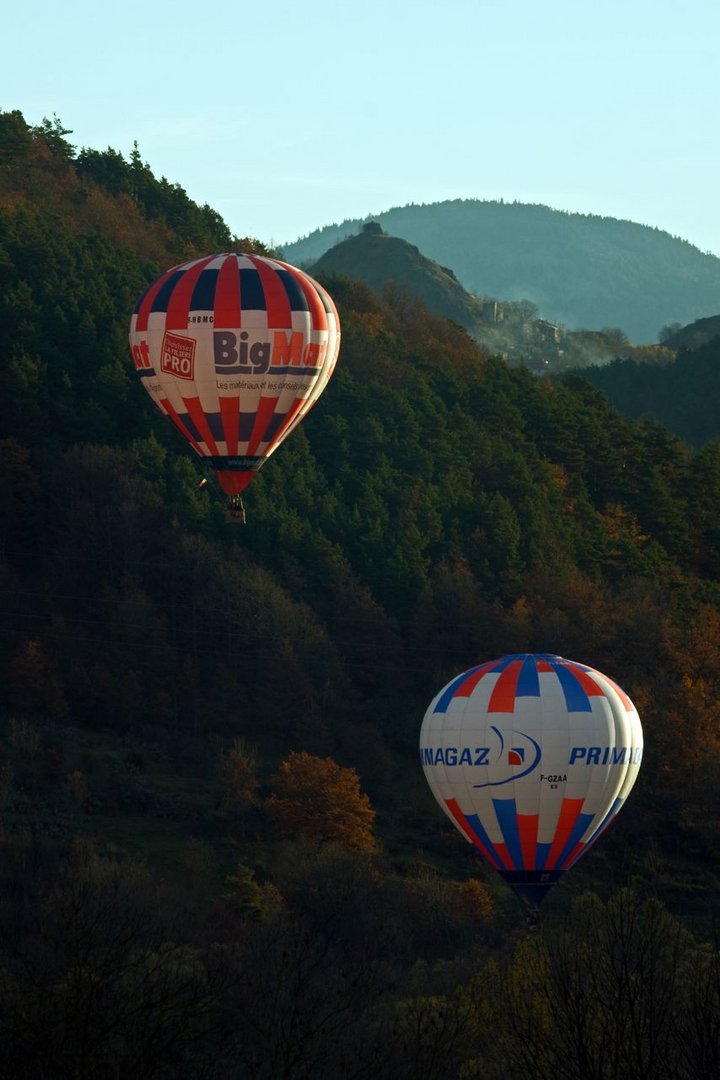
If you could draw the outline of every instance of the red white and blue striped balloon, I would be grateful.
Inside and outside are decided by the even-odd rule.
[[[449,682],[432,701],[423,720],[420,741],[421,762],[433,794],[451,821],[525,901],[535,907],[561,874],[572,866],[612,821],[626,799],[638,775],[643,749],[642,726],[633,702],[613,680],[590,667],[552,654],[513,654],[470,669]]]
[[[242,492],[260,467],[305,416],[324,389],[334,369],[340,345],[340,325],[336,307],[327,292],[307,274],[276,259],[256,254],[216,254],[177,265],[158,278],[139,298],[130,323],[130,349],[137,372],[158,408],[173,422],[193,448],[215,470],[222,489],[231,496]]]

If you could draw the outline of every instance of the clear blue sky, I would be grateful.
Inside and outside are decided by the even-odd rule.
[[[216,209],[235,233],[282,245],[321,226],[403,205],[461,197],[541,202],[554,208],[619,217],[662,228],[720,256],[720,3],[716,0],[500,0],[357,0],[353,3],[223,0],[166,3],[15,0],[3,14],[0,109],[20,109],[30,124],[57,113],[75,145],[130,153],[134,141],[155,173],[181,185],[193,199]]]

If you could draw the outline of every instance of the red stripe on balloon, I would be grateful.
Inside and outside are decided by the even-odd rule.
[[[279,397],[263,397],[259,404],[247,450],[248,456],[255,456],[258,447],[263,440],[263,436],[274,413],[277,402]]]
[[[515,870],[520,868],[515,866],[513,859],[506,845],[497,842],[494,846],[494,850],[506,870]]]
[[[488,713],[513,713],[515,705],[517,684],[518,679],[524,660],[518,659],[511,662],[501,673],[493,689],[488,705]]]
[[[627,712],[631,712],[635,711],[633,703],[624,691],[612,680],[606,676],[604,676],[606,680],[614,689],[620,698]]]
[[[568,869],[579,859],[580,855],[590,849],[596,841],[610,826],[615,819],[619,810],[625,800],[618,798],[608,814],[601,822],[594,832],[584,843],[579,845],[579,850],[574,851],[563,864],[563,869]]]
[[[227,450],[228,457],[238,454],[240,401],[239,396],[232,397],[219,397],[221,419]]]
[[[525,815],[517,814],[517,822],[523,862],[523,870],[536,870],[536,858],[539,815]]]
[[[207,456],[205,452],[184,423],[182,419],[168,399],[156,399],[159,406],[173,422],[184,436],[201,456]]]
[[[220,267],[216,289],[214,309],[214,327],[220,329],[238,329],[241,325],[241,310],[240,277],[237,257],[229,254],[224,260]]]
[[[224,493],[230,496],[237,495],[243,492],[256,474],[254,470],[241,471],[216,469],[215,474],[219,484]]]
[[[135,327],[135,333],[147,330],[149,317],[153,303],[158,293],[170,276],[176,272],[179,267],[173,267],[155,281],[150,287],[145,294],[138,309]]]
[[[500,870],[501,866],[493,852],[482,843],[466,819],[456,800],[454,798],[445,801],[447,806],[454,819],[465,834],[470,842],[476,847],[486,859],[495,869]]]
[[[305,274],[299,273],[297,269],[286,263],[279,263],[282,267],[290,273],[301,289],[307,301],[312,320],[312,327],[314,331],[324,331],[328,329],[327,313],[322,301],[314,284]]]
[[[587,845],[583,842],[578,842],[573,848],[569,855],[564,859],[561,865],[558,869],[561,870],[566,870],[582,853]]]
[[[284,436],[288,428],[299,412],[306,400],[305,398],[296,398],[291,405],[285,418],[276,431],[268,447],[274,447]]]
[[[566,662],[562,662],[562,666],[570,670],[587,696],[605,696],[603,689],[596,683],[591,674],[587,672],[578,665]]]
[[[198,397],[187,398],[183,397],[183,402],[186,407],[188,412],[203,440],[209,448],[212,455],[217,456],[219,452],[205,415],[203,408]]]
[[[211,260],[211,256],[190,267],[181,277],[169,297],[166,314],[165,328],[171,330],[187,330],[191,297],[197,280],[204,269]]]
[[[491,661],[482,665],[464,680],[453,694],[453,698],[462,697],[469,697],[479,682],[490,670],[496,666],[497,661]]]
[[[267,315],[268,329],[292,329],[292,314],[288,295],[277,272],[264,261],[252,256],[248,256],[258,272],[265,297]]]
[[[550,870],[555,869],[555,864],[565,847],[582,808],[584,799],[563,799],[561,810],[551,848],[543,869]]]

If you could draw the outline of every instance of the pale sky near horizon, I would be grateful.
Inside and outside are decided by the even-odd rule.
[[[362,3],[235,2],[151,4],[128,0],[123,5],[101,6],[96,1],[17,0],[1,19],[0,110],[19,109],[31,125],[57,114],[77,147],[112,148],[128,156],[135,142],[154,173],[182,186],[191,198],[218,211],[234,233],[281,246],[323,226],[409,204],[471,198],[540,203],[559,209],[621,218],[660,228],[720,257],[720,81],[719,77],[720,5],[717,0],[515,0],[366,0]]]

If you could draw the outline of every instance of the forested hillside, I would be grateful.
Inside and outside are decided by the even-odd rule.
[[[218,490],[198,487],[202,467],[139,386],[127,352],[127,325],[135,298],[159,271],[198,252],[247,249],[209,208],[194,206],[179,186],[157,179],[139,156],[74,149],[59,121],[30,129],[18,113],[0,113],[0,670],[0,1074],[10,1077],[406,1078],[664,1077],[707,1077],[720,1065],[718,953],[713,938],[720,880],[720,442],[693,449],[658,423],[626,419],[585,379],[545,380],[490,356],[461,329],[404,296],[392,302],[346,276],[323,277],[340,311],[344,338],[336,374],[317,407],[260,472],[247,493],[248,526],[227,526]],[[481,659],[531,650],[559,653],[605,670],[630,693],[644,722],[646,750],[638,784],[616,824],[548,898],[542,931],[528,934],[514,898],[452,829],[432,800],[417,760],[418,731],[426,705],[446,680]]]
[[[643,363],[631,358],[617,359],[609,364],[584,368],[583,375],[610,398],[617,409],[633,418],[652,418],[698,448],[720,436],[720,418],[717,407],[720,393],[720,336],[716,336],[695,348],[689,347],[681,348],[675,361],[668,363]],[[686,328],[688,335],[692,328]]]
[[[438,203],[397,207],[371,215],[388,233],[414,243],[424,255],[451,269],[465,288],[475,294],[503,301],[532,301],[543,318],[572,329],[620,328],[637,345],[656,343],[660,329],[670,323],[685,324],[717,313],[720,290],[720,259],[658,229],[635,223],[588,214],[566,213],[545,206],[470,199],[459,199]],[[289,262],[315,263],[325,251],[361,229],[361,218],[319,228],[306,237],[282,245]]]

